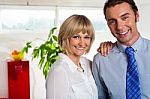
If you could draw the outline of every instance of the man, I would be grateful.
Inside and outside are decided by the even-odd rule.
[[[92,70],[96,84],[98,89],[99,99],[150,99],[150,87],[149,89],[150,83],[150,63],[149,59],[150,55],[150,41],[146,39],[141,37],[139,32],[138,31],[137,27],[137,23],[139,20],[139,16],[138,9],[134,1],[132,0],[109,0],[105,3],[104,8],[104,15],[110,30],[113,36],[116,37],[117,41],[112,49],[106,57],[99,54],[95,55],[93,62]],[[129,58],[127,53],[127,49],[132,47],[134,60],[133,59],[131,64],[130,62],[131,58]]]

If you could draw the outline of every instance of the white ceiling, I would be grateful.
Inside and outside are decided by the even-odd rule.
[[[103,7],[104,3],[106,0],[0,0],[0,5],[27,5],[27,1],[28,3],[28,5],[39,5],[54,6],[80,6],[87,7],[85,6],[90,7]],[[140,5],[150,4],[150,0],[135,0],[139,6]]]

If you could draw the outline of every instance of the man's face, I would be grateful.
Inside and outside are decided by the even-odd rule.
[[[112,7],[107,8],[106,11],[106,17],[107,23],[110,29],[110,30],[114,37],[116,37],[119,42],[123,44],[131,46],[134,42],[138,39],[139,35],[137,28],[136,22],[139,20],[139,16],[138,12],[134,13],[134,12],[128,3],[120,3],[122,4],[118,4]]]

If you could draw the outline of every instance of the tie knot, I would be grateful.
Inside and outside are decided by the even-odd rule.
[[[129,55],[134,54],[134,49],[131,47],[127,47],[125,50],[125,54]]]

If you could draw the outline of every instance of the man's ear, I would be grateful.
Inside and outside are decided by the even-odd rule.
[[[138,22],[139,22],[139,14],[138,10],[135,14],[135,21]]]

